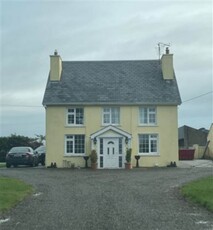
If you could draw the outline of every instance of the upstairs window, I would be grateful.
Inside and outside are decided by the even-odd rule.
[[[141,125],[156,125],[157,121],[156,123],[156,108],[154,107],[141,107],[139,110],[139,121]]]
[[[107,107],[103,108],[103,124],[106,125],[118,125],[120,122],[120,108],[116,107]]]
[[[67,124],[70,125],[83,125],[84,123],[84,112],[83,108],[68,108],[67,113]]]
[[[151,154],[155,155],[158,154],[158,135],[156,134],[139,134],[139,154],[145,155],[147,154]]]

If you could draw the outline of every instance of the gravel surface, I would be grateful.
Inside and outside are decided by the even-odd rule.
[[[0,215],[0,230],[7,230],[15,229],[26,230],[35,229],[50,230],[76,230],[80,229],[93,230],[119,230],[134,229],[167,230],[188,230],[213,229],[213,214],[202,208],[186,201],[180,196],[179,189],[181,185],[195,179],[209,175],[213,175],[213,168],[191,168],[187,169],[171,168],[135,169],[129,171],[125,170],[99,170],[95,171],[82,169],[52,169],[23,167],[21,168],[0,169],[0,175],[18,178],[34,186],[35,190],[33,194],[18,205],[8,213]]]

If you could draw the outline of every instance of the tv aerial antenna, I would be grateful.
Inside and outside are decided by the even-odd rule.
[[[158,45],[158,51],[159,61],[161,56],[161,55],[165,47],[168,47],[166,48],[170,47],[170,43],[167,44],[160,42],[156,45]]]

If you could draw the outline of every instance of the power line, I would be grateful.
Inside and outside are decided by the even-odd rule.
[[[9,107],[24,107],[28,108],[33,107],[31,108],[36,107],[44,107],[42,106],[34,105],[36,106],[25,105],[19,105],[5,104],[1,104],[0,106]]]
[[[209,91],[211,92],[208,92],[204,94],[199,95],[195,97],[188,99],[182,102],[183,103],[193,100],[195,100],[196,99],[207,95],[213,93],[213,91]]]

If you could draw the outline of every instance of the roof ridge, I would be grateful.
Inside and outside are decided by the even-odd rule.
[[[140,62],[155,61],[159,61],[159,59],[152,59],[142,60],[137,59],[133,60],[78,60],[68,61],[66,60],[61,62],[76,62],[74,63],[81,62]]]

